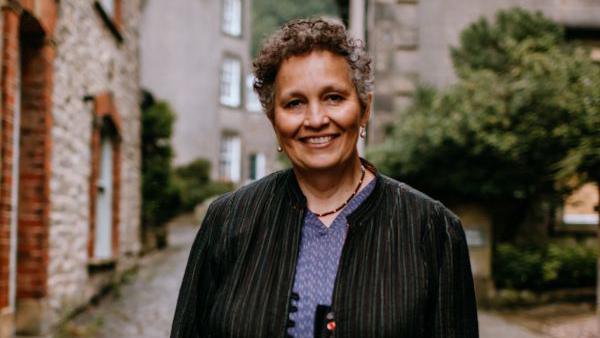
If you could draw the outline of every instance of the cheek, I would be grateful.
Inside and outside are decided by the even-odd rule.
[[[276,115],[273,125],[275,132],[282,141],[286,141],[286,139],[293,138],[296,133],[299,129],[303,121],[296,121],[299,120],[289,116],[282,116],[282,114],[278,114],[280,115]]]
[[[356,107],[353,105],[349,107],[343,107],[336,111],[331,113],[330,116],[337,124],[347,132],[351,132],[356,131],[357,133],[360,126],[360,121],[361,117],[360,108]]]

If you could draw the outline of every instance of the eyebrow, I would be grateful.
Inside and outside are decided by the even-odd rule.
[[[320,95],[330,92],[337,92],[341,94],[348,95],[350,94],[351,89],[337,84],[328,84],[320,91]],[[302,91],[295,89],[292,90],[287,92],[282,93],[282,95],[280,95],[281,100],[284,101],[290,98],[300,96],[305,96]]]

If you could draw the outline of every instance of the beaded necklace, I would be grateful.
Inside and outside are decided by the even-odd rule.
[[[351,196],[340,206],[330,211],[329,211],[322,213],[316,213],[312,212],[318,217],[322,217],[330,215],[335,213],[339,211],[345,207],[352,199],[357,193],[361,186],[363,182],[365,175],[365,170],[364,166],[361,165],[361,177],[358,184],[355,189]]]

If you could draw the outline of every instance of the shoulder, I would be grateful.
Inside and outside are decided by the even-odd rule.
[[[226,193],[220,196],[209,205],[208,212],[221,212],[235,208],[241,205],[248,206],[267,201],[272,197],[281,195],[281,193],[290,174],[289,169],[275,172],[264,177],[256,181],[247,184],[231,192]]]
[[[414,218],[418,218],[424,221],[423,230],[425,234],[430,233],[437,237],[442,237],[449,238],[454,241],[464,239],[464,232],[459,217],[455,214],[440,201],[429,196],[425,193],[418,190],[403,182],[398,181],[384,175],[380,175],[383,193],[386,199],[393,198],[392,202],[399,205],[401,204],[405,206],[407,210]]]
[[[384,175],[379,174],[380,180],[381,188],[386,198],[391,198],[404,205],[409,205],[412,211],[418,211],[428,213],[434,213],[436,207],[441,204],[439,201],[432,198],[425,193],[420,191],[405,183]]]

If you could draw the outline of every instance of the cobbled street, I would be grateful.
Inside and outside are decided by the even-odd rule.
[[[136,274],[128,278],[126,282],[104,298],[96,305],[91,307],[63,328],[58,337],[115,338],[161,338],[168,337],[176,303],[177,294],[185,268],[188,254],[197,229],[189,224],[181,224],[175,223],[170,227],[169,242],[171,246],[167,249],[144,257]]]
[[[185,268],[187,258],[196,230],[189,218],[183,218],[171,225],[169,238],[170,248],[144,257],[136,274],[129,277],[126,282],[104,298],[96,305],[92,306],[63,327],[57,338],[77,337],[92,338],[159,338],[168,337],[176,303],[177,294]],[[546,334],[534,333],[497,315],[486,312],[479,312],[480,338],[493,338],[500,337],[523,338],[555,337],[584,338],[595,337],[591,330],[583,330],[579,324],[571,323],[570,330],[561,329],[543,330]]]

